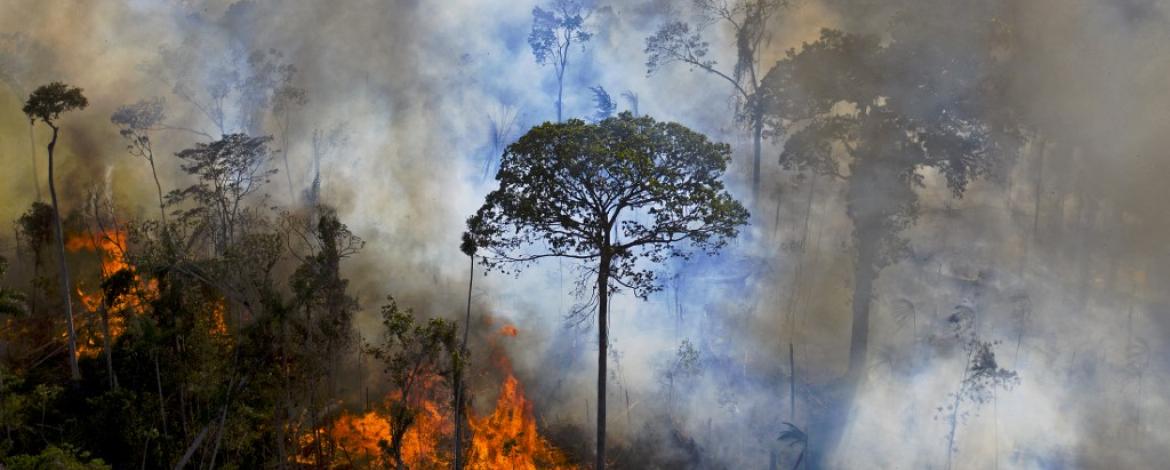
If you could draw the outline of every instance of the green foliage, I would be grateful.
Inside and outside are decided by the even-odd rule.
[[[381,309],[383,332],[381,342],[376,345],[366,345],[367,352],[381,361],[393,387],[394,392],[388,406],[391,440],[380,444],[386,454],[401,467],[402,463],[401,451],[405,433],[414,423],[422,398],[437,399],[451,395],[432,381],[442,377],[449,388],[452,384],[458,363],[459,348],[456,338],[456,324],[448,320],[433,317],[420,325],[411,309],[400,309],[394,297],[388,297],[387,302]]]
[[[665,373],[668,379],[672,381],[676,379],[683,379],[695,376],[701,372],[699,360],[699,352],[693,345],[689,339],[684,339],[680,344],[674,359]]]
[[[102,459],[92,458],[87,451],[79,451],[68,446],[59,447],[50,445],[37,455],[19,455],[8,458],[4,463],[9,470],[108,470],[112,467],[104,463]]]
[[[26,311],[24,303],[25,299],[24,293],[0,286],[0,316],[5,315],[23,315]],[[4,257],[0,255],[0,281],[4,280],[8,267],[8,260]]]
[[[52,206],[41,202],[34,202],[30,207],[18,220],[18,225],[21,236],[32,249],[39,264],[41,251],[53,238],[53,222],[54,218]]]
[[[381,309],[383,332],[381,344],[367,346],[367,351],[376,358],[384,362],[386,372],[394,384],[403,389],[409,389],[417,384],[426,373],[445,372],[444,353],[456,352],[455,333],[455,325],[447,319],[432,318],[419,325],[412,310],[400,308],[393,297],[388,297],[387,302]]]
[[[468,232],[476,247],[489,253],[481,260],[490,269],[504,269],[509,265],[524,265],[546,257],[563,257],[585,261],[611,258],[613,280],[643,297],[659,288],[652,270],[639,261],[661,262],[672,256],[689,257],[693,248],[713,253],[724,246],[748,219],[748,211],[726,191],[721,179],[730,156],[730,149],[676,123],[660,123],[649,117],[635,117],[628,112],[592,125],[576,119],[557,124],[547,123],[532,129],[506,150],[496,177],[500,186],[486,197],[485,203],[468,222]]]
[[[75,109],[79,110],[88,107],[88,101],[80,88],[72,87],[60,82],[52,82],[35,89],[24,105],[22,111],[32,120],[40,120],[51,127],[55,127],[54,121],[58,119],[61,114]]]

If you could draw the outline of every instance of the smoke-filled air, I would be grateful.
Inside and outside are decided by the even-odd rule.
[[[1170,87],[1170,4],[1160,0],[73,0],[0,0],[0,316],[0,469],[105,469],[1153,469],[1170,463]]]

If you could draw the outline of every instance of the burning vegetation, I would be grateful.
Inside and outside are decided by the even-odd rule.
[[[1170,448],[1170,366],[1168,220],[1164,197],[1170,115],[1170,3],[1151,0],[809,0],[422,2],[211,0],[112,2],[6,0],[0,3],[0,212],[16,229],[0,233],[0,469],[69,468],[490,470],[494,469],[1157,468]]]
[[[95,287],[83,282],[77,284],[77,294],[85,313],[79,317],[77,328],[80,333],[77,351],[79,355],[93,357],[104,349],[103,343],[111,343],[124,333],[129,320],[144,313],[148,303],[156,299],[158,295],[157,280],[144,280],[126,258],[126,235],[124,231],[112,230],[95,233],[75,234],[67,238],[66,249],[73,253],[85,252],[95,255],[100,259],[99,282]],[[222,313],[217,316],[222,324]]]
[[[395,390],[369,411],[363,413],[341,412],[334,420],[300,439],[300,454],[297,461],[305,465],[350,468],[398,466],[414,469],[434,469],[449,468],[453,461],[454,412],[444,378],[435,374],[418,377],[419,384],[406,402],[401,391]],[[466,417],[470,430],[471,440],[466,451],[465,468],[476,470],[509,469],[525,470],[546,469],[574,469],[566,455],[555,447],[539,432],[532,404],[525,396],[522,386],[512,370],[510,363],[499,348],[493,348],[498,371],[503,378],[494,407],[490,413],[481,415],[470,409]],[[506,325],[498,331],[503,337],[514,337],[519,333],[514,325]],[[328,449],[324,460],[317,460],[318,446]],[[397,433],[401,433],[399,451],[394,450]],[[401,413],[403,408],[410,408],[409,413]],[[331,462],[325,466],[318,462]]]

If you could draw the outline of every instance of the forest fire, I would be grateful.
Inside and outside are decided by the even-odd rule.
[[[525,396],[522,385],[515,376],[506,357],[497,352],[497,365],[504,376],[493,412],[482,417],[470,409],[467,417],[471,432],[471,442],[468,448],[466,468],[476,470],[505,469],[572,469],[566,456],[539,434],[531,403]],[[397,391],[389,394],[380,408],[360,414],[342,413],[334,423],[300,439],[301,455],[298,461],[304,464],[315,464],[317,442],[328,442],[336,461],[345,461],[347,467],[379,467],[393,464],[390,448],[394,430],[392,412],[401,402],[401,394]],[[401,452],[402,463],[413,469],[446,468],[451,465],[454,428],[453,411],[443,392],[444,381],[439,375],[427,375],[419,398],[409,405],[416,410],[402,439]],[[502,336],[515,336],[519,330],[509,324],[500,330]]]
[[[1165,201],[1170,145],[1170,0],[811,0],[530,0],[510,1],[216,0],[138,1],[0,0],[0,218],[9,224],[0,233],[0,469],[536,469],[1169,468],[1170,445],[1170,206]]]
[[[494,411],[490,415],[478,417],[471,413],[469,419],[472,437],[468,468],[482,470],[506,468],[513,469],[561,469],[576,468],[567,463],[567,457],[539,434],[530,401],[525,397],[522,386],[516,378],[507,359],[500,356],[500,367],[506,373]],[[510,330],[514,335],[516,331],[513,326]]]
[[[78,330],[87,333],[79,335],[78,354],[83,357],[97,356],[102,347],[101,329],[107,328],[110,339],[116,339],[125,331],[127,317],[144,313],[148,302],[158,296],[157,280],[143,281],[137,273],[135,267],[126,260],[126,233],[119,230],[106,230],[99,233],[76,234],[67,239],[66,248],[71,252],[95,252],[100,258],[100,286],[87,286],[81,281],[76,286],[78,296],[88,315],[78,315]],[[116,292],[117,288],[108,288],[104,286],[117,276],[127,276],[124,290],[117,292],[107,305],[106,292]],[[108,315],[108,326],[101,325],[103,315]],[[219,317],[222,323],[222,313]]]

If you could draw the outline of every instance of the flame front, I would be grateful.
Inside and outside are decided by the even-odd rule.
[[[532,406],[506,358],[500,357],[498,364],[505,376],[494,409],[490,414],[480,417],[472,409],[467,412],[471,438],[467,453],[466,468],[473,470],[496,470],[574,469],[566,455],[539,434]],[[318,461],[317,455],[327,452],[338,458],[322,460],[344,462],[343,468],[389,467],[393,464],[388,452],[392,435],[392,418],[388,412],[401,395],[393,392],[381,409],[360,414],[343,413],[331,424],[301,438],[299,463],[311,465]],[[403,437],[402,461],[410,469],[432,469],[449,468],[452,464],[454,421],[452,408],[439,392],[442,381],[438,375],[428,378],[419,399],[413,404],[418,411]]]
[[[567,463],[567,457],[539,434],[530,402],[526,399],[521,384],[509,370],[492,414],[481,418],[469,414],[469,422],[472,433],[472,443],[468,460],[468,468],[475,470],[510,469],[524,470],[533,469],[564,469],[575,468]]]
[[[122,335],[126,328],[126,320],[131,315],[139,315],[145,312],[146,304],[158,296],[157,280],[142,281],[135,268],[126,259],[126,233],[119,230],[109,230],[98,234],[74,235],[67,240],[66,247],[71,252],[88,251],[97,253],[101,259],[100,275],[102,280],[108,279],[117,273],[124,270],[132,273],[133,279],[129,292],[117,298],[107,309],[109,334],[111,342]],[[78,355],[84,357],[94,357],[102,350],[101,329],[101,317],[103,306],[103,291],[99,288],[88,288],[79,282],[76,287],[79,299],[89,315],[80,315],[76,318],[78,331],[88,331],[90,334],[79,334]]]

